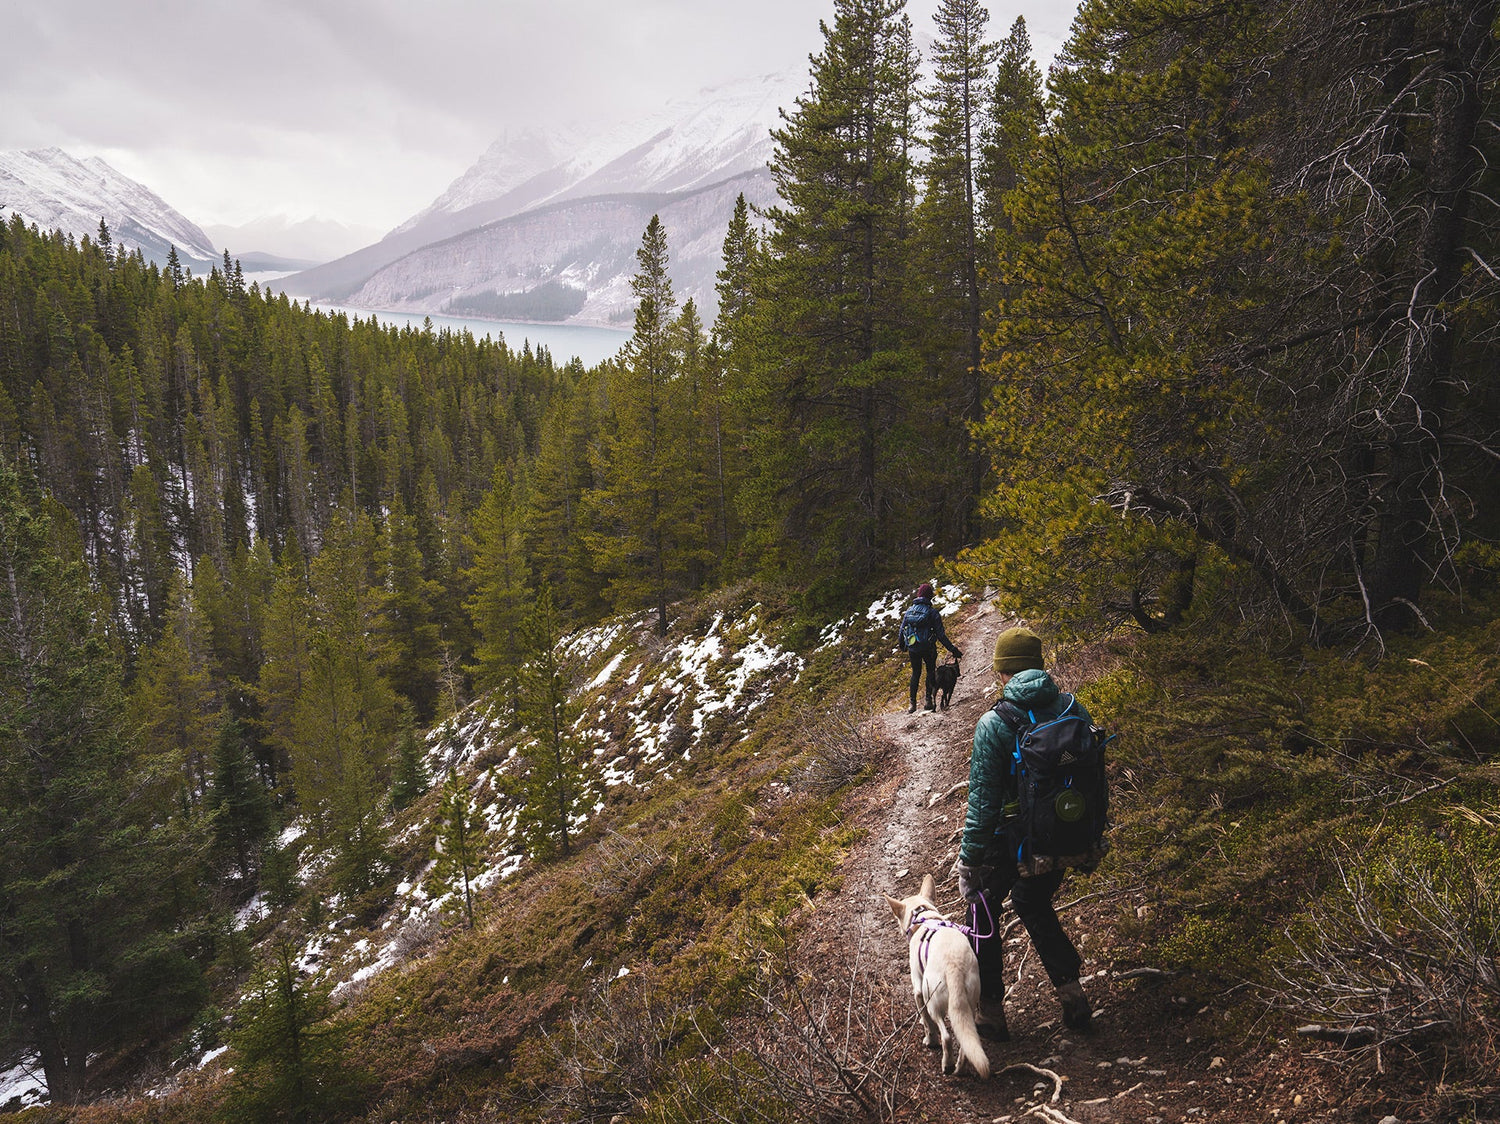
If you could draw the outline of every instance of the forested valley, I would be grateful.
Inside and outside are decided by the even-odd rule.
[[[1021,20],[994,34],[979,0],[942,0],[925,60],[901,0],[836,0],[802,94],[775,133],[778,206],[733,215],[712,320],[672,293],[670,232],[653,219],[638,251],[634,334],[617,359],[592,367],[463,333],[404,330],[314,310],[250,283],[229,256],[205,278],[93,240],[0,224],[0,1065],[33,1057],[52,1096],[35,1120],[701,1118],[706,1103],[741,1119],[877,1119],[889,1109],[850,1095],[798,1106],[685,1049],[689,1026],[710,1041],[754,989],[747,942],[782,948],[849,843],[836,810],[880,765],[836,759],[809,732],[828,716],[888,705],[896,676],[882,630],[829,632],[886,591],[935,573],[1031,621],[1090,671],[1082,693],[1119,731],[1115,848],[1096,878],[1143,886],[1152,903],[1120,922],[1143,960],[1245,992],[1229,1034],[1255,1035],[1268,1011],[1341,1029],[1349,1088],[1404,1091],[1429,1120],[1491,1120],[1500,1109],[1500,623],[1500,184],[1496,0],[1084,0],[1065,48],[1044,78]],[[658,653],[734,610],[795,674],[750,723],[677,722],[694,745],[659,791],[606,785],[579,725],[609,671],[578,657],[578,635],[626,635]],[[437,879],[455,891],[440,970],[338,1004],[297,972],[297,951],[334,911],[371,927],[435,854]],[[431,776],[431,751],[478,724],[512,765],[492,797],[506,812],[553,944],[483,943],[485,900],[469,884],[487,826],[458,771]],[[600,941],[644,950],[635,971],[697,1005],[642,1024],[642,1058],[601,1062],[591,1103],[548,1099],[548,1072],[590,1032],[563,1000],[583,994]],[[136,1099],[180,1059],[227,1036],[238,1077]],[[633,870],[602,907],[587,888],[622,862]],[[757,793],[786,781],[789,801],[752,825]]]

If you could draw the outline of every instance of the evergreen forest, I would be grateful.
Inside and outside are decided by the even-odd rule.
[[[595,1103],[546,1101],[544,1045],[584,1034],[562,1005],[601,919],[522,983],[491,963],[477,977],[504,1003],[464,1009],[490,1045],[423,1070],[399,1026],[436,1010],[391,994],[342,1007],[298,972],[294,947],[331,901],[369,925],[410,873],[416,810],[437,832],[435,877],[454,891],[457,944],[480,949],[484,821],[458,774],[428,776],[423,747],[481,711],[499,737],[523,737],[528,771],[505,793],[549,894],[620,834],[577,818],[602,790],[579,735],[583,682],[567,638],[621,621],[660,647],[708,606],[754,604],[827,691],[879,709],[897,678],[883,637],[814,658],[827,626],[887,591],[938,573],[1035,625],[1086,674],[1089,706],[1121,729],[1117,876],[1156,896],[1121,925],[1161,969],[1254,985],[1257,1001],[1380,1027],[1387,1054],[1360,1057],[1447,1121],[1500,1111],[1500,623],[1500,17],[1496,0],[1083,0],[1065,47],[1044,77],[1022,20],[994,29],[980,0],[940,0],[925,59],[903,0],[833,0],[805,87],[774,133],[776,206],[733,213],[712,317],[672,292],[670,231],[653,218],[637,251],[634,334],[616,359],[591,367],[494,340],[327,314],[250,283],[231,257],[202,277],[92,239],[0,223],[0,1063],[35,1056],[53,1100],[37,1120],[344,1119],[700,1119],[710,1101],[734,1119],[890,1119],[855,1092],[797,1109],[672,1050],[744,1000],[748,962],[691,900],[759,917],[830,880],[839,807],[878,767],[852,767],[829,785],[787,764],[808,804],[753,830],[736,779],[682,769],[671,797],[774,891],[688,880],[691,817],[662,830],[662,885],[630,910],[632,941],[703,925],[703,939],[656,962],[701,1008],[650,1025],[661,1053]],[[229,1013],[236,1078],[160,1101],[104,1102]],[[748,746],[798,762],[810,716],[783,702]],[[255,899],[272,911],[253,945],[235,915]],[[541,295],[564,316],[582,300],[560,286]],[[357,1038],[404,1059],[385,1071]],[[1384,1023],[1358,1005],[1384,988]]]

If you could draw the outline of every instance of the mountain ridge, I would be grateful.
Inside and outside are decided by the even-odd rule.
[[[558,281],[584,288],[584,303],[566,322],[618,325],[630,315],[625,304],[638,241],[651,213],[618,201],[655,196],[659,207],[679,215],[676,225],[666,216],[674,285],[710,318],[717,302],[713,284],[735,196],[723,197],[721,185],[741,180],[748,202],[763,206],[775,200],[767,163],[774,152],[772,130],[804,75],[791,69],[701,91],[697,97],[670,103],[657,115],[608,130],[589,140],[579,130],[550,135],[534,129],[506,131],[430,205],[373,245],[278,282],[291,295],[391,311],[449,314],[472,292],[525,293]],[[497,236],[499,225],[516,220],[508,230],[531,230],[532,249],[511,240],[508,260],[499,261],[495,244],[483,249],[491,266],[490,287],[463,262],[453,262],[453,271],[413,270],[413,253],[431,265],[440,261],[453,239],[473,238],[475,247]],[[584,260],[575,234],[581,227],[590,230],[596,254]],[[714,198],[719,212],[682,221],[703,198]],[[600,225],[601,199],[617,201],[613,225]],[[563,247],[564,256],[544,262],[532,250],[549,245]]]
[[[220,257],[206,233],[145,185],[124,175],[98,156],[80,159],[54,146],[45,149],[0,151],[0,215],[19,214],[23,221],[44,231],[62,230],[76,238],[97,238],[100,219],[105,222],[116,245],[141,250],[148,260],[164,265],[173,246],[182,265],[207,272]]]

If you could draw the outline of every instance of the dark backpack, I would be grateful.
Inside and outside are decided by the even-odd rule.
[[[933,645],[938,615],[931,605],[924,602],[917,602],[903,614],[900,632],[900,640],[903,648],[908,650]]]
[[[1012,761],[1018,800],[1016,814],[1006,822],[1005,830],[1022,876],[1041,874],[1063,866],[1093,870],[1106,850],[1105,833],[1108,827],[1108,786],[1105,763],[1106,732],[1086,719],[1074,696],[1067,697],[1067,705],[1056,716],[1038,721],[1035,715],[1002,698],[994,708],[1017,732]]]

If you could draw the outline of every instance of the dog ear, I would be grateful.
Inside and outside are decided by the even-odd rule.
[[[906,905],[904,901],[892,898],[887,895],[885,899],[898,922],[903,922],[906,909]]]
[[[934,879],[930,873],[924,874],[921,889],[921,895],[930,901],[934,900],[936,891]]]

